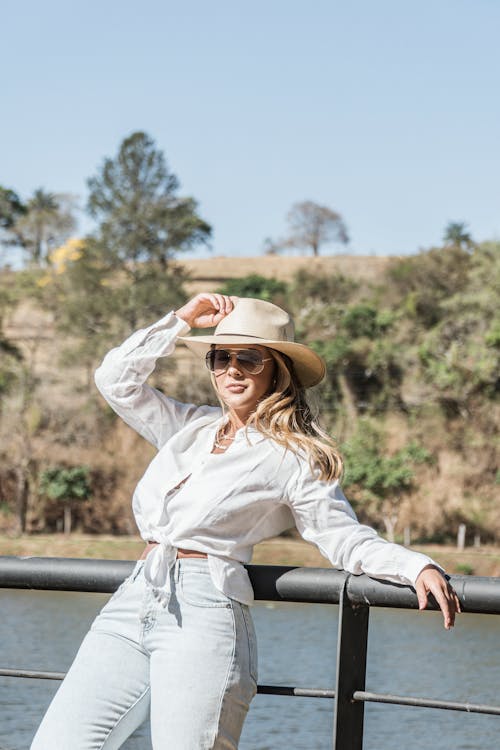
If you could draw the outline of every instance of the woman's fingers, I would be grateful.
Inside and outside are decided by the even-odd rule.
[[[428,602],[427,593],[422,583],[416,586],[416,591],[420,610],[425,610],[427,606]]]
[[[429,566],[422,570],[417,579],[415,586],[420,609],[425,609],[428,602],[428,592],[432,593],[443,614],[444,626],[447,629],[454,626],[455,618],[456,613],[461,611],[459,599],[455,591],[439,570],[435,567]]]
[[[234,296],[225,295],[218,293],[201,292],[191,299],[181,308],[176,312],[177,316],[183,319],[192,327],[199,327],[204,328],[216,325],[228,314],[232,311],[238,298]]]
[[[230,311],[232,304],[228,296],[220,294],[216,294],[214,295],[216,302],[216,308],[219,313],[219,320],[226,316]]]
[[[214,319],[218,322],[224,317],[229,314],[232,310],[234,306],[233,302],[230,297],[230,296],[217,293],[212,295],[213,299],[213,304],[215,312]]]
[[[437,585],[435,586],[431,586],[431,592],[434,596],[442,612],[444,621],[444,627],[447,629],[454,626],[455,616],[455,603],[448,591]]]

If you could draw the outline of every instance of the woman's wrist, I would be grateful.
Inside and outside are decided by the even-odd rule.
[[[174,310],[174,314],[176,317],[184,322],[191,328],[193,327],[193,320],[185,310],[184,308],[180,308],[179,310]]]

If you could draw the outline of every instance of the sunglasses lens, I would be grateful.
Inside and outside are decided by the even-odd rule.
[[[237,365],[244,369],[248,374],[258,374],[263,370],[264,364],[261,354],[256,350],[237,350],[236,355]],[[222,349],[215,349],[208,352],[206,356],[206,365],[211,372],[220,373],[227,369],[232,359],[232,352]]]
[[[222,371],[226,368],[230,360],[228,353],[224,350],[210,350],[206,355],[206,364],[208,368],[211,372]]]
[[[240,350],[237,355],[237,359],[240,365],[250,374],[258,374],[263,368],[263,362],[261,354],[255,350]]]

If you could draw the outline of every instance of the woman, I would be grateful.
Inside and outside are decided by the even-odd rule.
[[[257,663],[255,635],[248,607],[253,601],[253,591],[244,564],[250,561],[253,545],[294,525],[338,568],[415,586],[422,609],[431,591],[442,609],[446,629],[452,627],[460,603],[440,570],[428,557],[382,540],[374,530],[358,523],[338,484],[342,464],[331,440],[315,423],[304,396],[304,389],[321,381],[325,371],[323,360],[308,347],[293,342],[293,324],[287,313],[269,302],[202,292],[149,328],[135,332],[119,347],[109,352],[96,374],[96,385],[116,412],[159,450],[133,494],[133,506],[140,532],[147,545],[134,570],[97,616],[33,741],[32,750],[108,750],[117,749],[150,712],[153,750],[236,749],[246,713],[256,691]],[[205,359],[223,409],[179,403],[145,384],[158,358],[172,353],[177,338]],[[214,336],[184,336],[192,328],[216,327]]]

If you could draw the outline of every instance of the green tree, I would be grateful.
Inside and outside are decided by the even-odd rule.
[[[211,233],[211,227],[197,215],[197,202],[191,197],[181,197],[177,195],[179,184],[177,177],[168,169],[163,153],[156,148],[153,140],[145,132],[135,132],[123,141],[116,157],[105,160],[97,175],[87,180],[90,193],[87,207],[91,216],[100,223],[96,238],[101,246],[104,259],[113,265],[136,264],[140,261],[156,261],[164,270],[176,253],[192,249],[201,243],[206,243]]]
[[[16,379],[16,370],[15,365],[22,360],[22,354],[17,346],[3,336],[0,330],[0,420],[2,415],[4,399],[7,394],[11,390]]]
[[[380,430],[367,420],[362,420],[355,435],[343,447],[346,469],[343,485],[351,491],[360,509],[372,519],[382,519],[389,540],[394,541],[396,528],[402,499],[412,489],[414,478],[414,470],[416,465],[431,462],[431,454],[417,442],[411,442],[402,449],[391,455],[385,455],[383,436]]]
[[[461,249],[471,249],[474,243],[470,234],[467,230],[467,224],[464,222],[449,222],[446,227],[444,232],[443,239],[446,245],[457,247]]]
[[[406,258],[394,260],[387,271],[386,294],[391,296],[394,306],[399,306],[408,318],[412,318],[419,327],[431,328],[442,319],[444,310],[443,305],[452,295],[467,287],[472,259],[470,253],[454,244],[443,248],[434,248]]]
[[[436,325],[421,336],[418,349],[418,355],[424,382],[429,385],[436,401],[468,418],[480,396],[495,401],[500,387],[500,315],[498,302],[500,287],[500,243],[485,243],[476,247],[470,255],[466,283],[455,289],[448,299],[442,301],[440,319]]]
[[[350,277],[337,273],[331,275],[312,272],[305,269],[299,269],[294,276],[289,290],[290,294],[290,304],[296,309],[295,313],[298,317],[306,299],[309,307],[313,305],[319,309],[324,309],[325,305],[345,305],[351,300],[354,294],[359,287],[359,282]]]
[[[26,207],[22,202],[17,193],[10,189],[0,186],[0,243],[5,249],[16,245],[17,241],[11,230],[12,230],[19,218],[24,215],[26,211]],[[8,262],[0,258],[0,267]]]
[[[100,252],[92,238],[82,241],[70,241],[50,256],[50,266],[45,276],[41,278],[39,292],[43,306],[52,312],[55,326],[62,338],[60,365],[65,368],[74,365],[75,361],[85,370],[88,394],[93,403],[96,396],[93,375],[94,370],[113,339],[130,334],[128,322],[119,318],[124,304],[119,295],[126,296],[126,287],[113,271],[103,264]],[[167,304],[170,297],[166,293]],[[160,279],[159,286],[164,287]]]
[[[8,230],[12,228],[19,217],[23,215],[26,211],[26,207],[22,202],[16,192],[10,189],[0,186],[0,228]]]
[[[287,290],[287,285],[284,281],[279,281],[273,278],[264,277],[258,274],[251,274],[244,277],[229,279],[217,291],[222,294],[257,298],[268,301],[274,301],[277,296],[283,296]]]
[[[345,431],[349,433],[354,429],[360,413],[373,413],[401,403],[400,384],[402,375],[397,347],[392,343],[392,329],[396,321],[396,316],[383,308],[379,310],[373,301],[350,302],[358,286],[351,280],[344,277],[322,277],[315,282],[306,274],[302,274],[295,279],[290,297],[300,340],[308,343],[326,360],[327,372],[325,381],[317,387],[324,413],[329,412],[328,421],[342,416]]]
[[[72,510],[75,503],[89,499],[92,494],[89,469],[85,466],[75,466],[73,467],[51,467],[42,472],[40,479],[40,491],[50,499],[59,501],[64,504],[64,534],[70,534],[72,522]]]
[[[211,232],[210,226],[198,216],[196,201],[191,197],[178,197],[178,178],[168,169],[163,153],[156,148],[152,139],[144,132],[135,132],[123,141],[115,158],[106,158],[97,175],[88,180],[89,189],[88,212],[98,223],[97,230],[86,240],[91,252],[108,277],[105,292],[112,300],[115,315],[130,331],[144,321],[148,321],[185,299],[181,284],[185,277],[181,268],[173,263],[175,255],[207,242]]]
[[[25,333],[19,342],[8,330],[7,323],[17,305],[25,300],[32,302],[35,298],[37,273],[30,270],[16,271],[3,268],[0,272],[0,483],[5,476],[11,476],[12,496],[15,500],[15,509],[19,532],[25,532],[28,506],[36,464],[36,452],[33,445],[33,439],[38,431],[40,410],[37,400],[37,388],[39,383],[36,354],[43,332],[35,332],[31,335]]]
[[[42,412],[37,396],[39,381],[35,365],[38,342],[34,336],[33,340],[24,340],[22,353],[16,348],[17,353],[9,355],[2,367],[5,389],[2,395],[2,405],[0,427],[0,475],[4,468],[14,476],[14,489],[16,514],[19,533],[25,533],[29,501],[36,472],[37,460],[34,440],[40,431],[42,416]]]
[[[39,188],[34,193],[31,199],[27,202],[25,211],[16,221],[10,230],[13,237],[12,243],[22,247],[28,254],[30,261],[35,265],[40,265],[47,260],[51,250],[69,237],[76,227],[73,202],[68,195],[51,193]]]
[[[187,277],[183,268],[174,261],[175,254],[207,242],[211,231],[209,225],[198,216],[194,198],[178,196],[178,179],[169,171],[162,153],[146,133],[136,132],[124,140],[115,158],[107,158],[96,175],[87,181],[90,189],[88,211],[98,223],[95,231],[81,241],[71,240],[51,253],[48,273],[42,281],[44,304],[53,311],[55,324],[72,342],[65,352],[65,362],[76,357],[86,367],[89,392],[93,392],[92,374],[103,353],[110,345],[142,325],[150,324],[170,309],[179,307],[186,299],[183,283]]]

